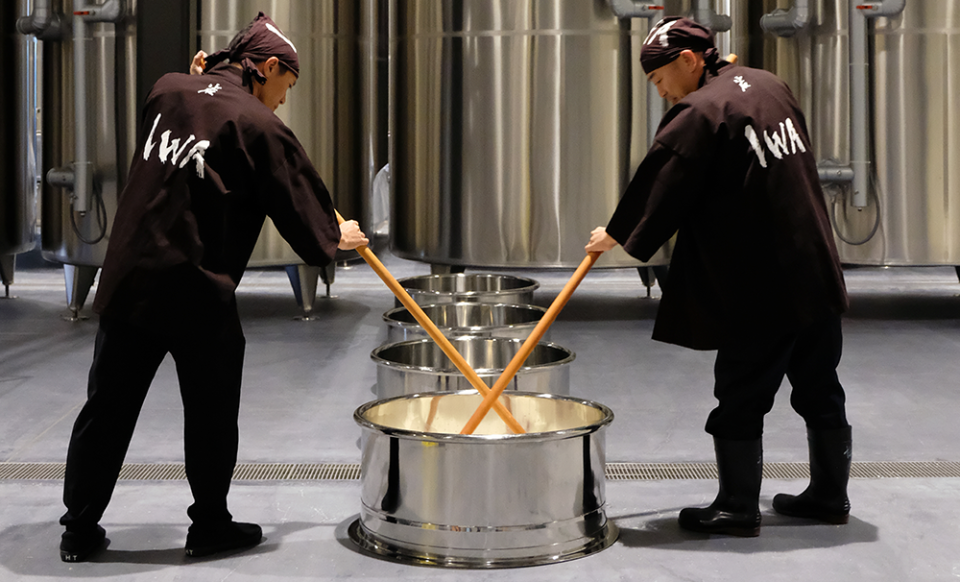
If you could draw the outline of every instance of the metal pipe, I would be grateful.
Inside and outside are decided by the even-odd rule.
[[[54,40],[62,37],[63,29],[63,23],[60,15],[53,12],[52,5],[52,0],[36,0],[34,6],[32,14],[21,17],[17,20],[16,27],[19,32],[24,35],[33,35],[42,40]]]
[[[782,37],[791,37],[808,26],[810,21],[809,0],[796,0],[792,8],[788,11],[780,9],[775,10],[768,14],[762,16],[760,23],[761,27],[765,32],[769,32]],[[852,4],[855,0],[850,0]]]
[[[849,102],[850,112],[850,166],[854,172],[852,205],[857,208],[866,207],[869,184],[868,132],[869,114],[867,87],[869,68],[867,49],[867,17],[859,8],[855,0],[849,2],[850,84]]]
[[[818,175],[821,182],[828,183],[848,183],[854,181],[854,170],[848,166],[831,166],[818,164]]]
[[[93,190],[93,171],[89,153],[90,131],[89,133],[87,98],[87,54],[88,46],[93,40],[87,23],[104,22],[117,23],[122,16],[123,10],[122,0],[110,0],[100,5],[88,5],[82,0],[73,0],[73,36],[75,152],[72,168],[63,168],[53,169],[48,172],[48,181],[63,184],[67,172],[72,172],[73,209],[83,217],[89,209],[90,196]]]
[[[607,0],[617,18],[647,18],[649,31],[663,16],[664,6],[646,2],[636,2],[632,0]],[[652,146],[661,120],[664,114],[664,101],[659,95],[657,91],[648,87],[647,96],[647,119],[648,147]]]
[[[905,7],[905,0],[885,0],[880,2],[860,3],[851,0],[849,7],[850,47],[850,100],[851,122],[851,166],[854,172],[853,185],[853,206],[857,208],[867,207],[867,196],[869,187],[870,165],[868,147],[869,115],[868,84],[869,66],[867,39],[868,19],[882,16],[887,17],[899,14]]]
[[[866,207],[869,189],[870,165],[868,146],[869,136],[869,112],[868,88],[869,68],[867,34],[868,18],[896,16],[905,9],[905,0],[884,0],[886,1],[858,4],[851,0],[849,7],[849,41],[850,93],[849,97],[850,119],[850,166],[844,167],[817,165],[821,181],[828,183],[852,182],[853,193],[852,206],[859,209]]]
[[[84,18],[86,22],[100,22],[115,23],[119,21],[123,14],[123,7],[122,0],[108,0],[101,4],[91,4],[85,5],[78,0],[74,0],[74,16],[80,16]]]
[[[665,6],[650,2],[642,2],[634,0],[608,0],[608,3],[616,16],[621,19],[642,17],[652,19],[657,16],[661,17]]]
[[[714,33],[725,32],[729,31],[732,26],[732,18],[728,15],[720,15],[711,7],[711,0],[695,0],[694,20],[698,23],[711,29]]]
[[[75,147],[73,167],[74,176],[73,185],[73,209],[83,217],[88,210],[90,194],[93,189],[92,163],[89,158],[89,137],[87,107],[87,85],[86,81],[87,69],[87,46],[93,40],[83,15],[84,0],[74,0],[73,32],[74,100]]]
[[[898,15],[904,10],[905,6],[906,0],[884,0],[877,2],[861,2],[857,5],[857,9],[867,17],[889,17]]]

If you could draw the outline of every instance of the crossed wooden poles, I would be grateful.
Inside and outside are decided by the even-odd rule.
[[[499,397],[529,356],[601,253],[588,253],[570,279],[494,384],[492,388],[488,387],[425,313],[367,246],[363,245],[355,249],[394,294],[476,390],[483,396],[483,400],[462,430],[460,434],[472,434],[492,407],[514,434],[521,434],[526,431],[500,401]],[[338,223],[344,223],[343,217],[337,212]]]

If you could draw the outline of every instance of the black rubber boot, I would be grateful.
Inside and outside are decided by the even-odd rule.
[[[60,557],[63,562],[83,562],[106,545],[105,531],[101,526],[97,525],[92,528],[81,530],[68,530],[62,534],[60,546]]]
[[[852,453],[852,432],[850,427],[839,429],[808,429],[808,438],[811,480],[809,485],[800,495],[779,494],[774,497],[773,504],[774,510],[783,515],[812,519],[831,524],[847,524],[849,519],[850,505],[847,492]]]
[[[259,525],[248,523],[228,522],[205,523],[201,524],[195,523],[189,527],[185,549],[186,555],[192,557],[201,557],[225,551],[245,548],[257,545],[262,540],[262,531]]]
[[[707,508],[686,508],[680,511],[679,524],[684,529],[705,533],[732,535],[742,537],[755,537],[759,535],[761,520],[758,501],[762,476],[762,443],[761,439],[745,441],[726,440],[714,438],[719,480],[719,493],[714,502]]]

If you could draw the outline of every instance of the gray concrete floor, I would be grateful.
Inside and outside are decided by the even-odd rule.
[[[185,481],[122,481],[103,520],[111,545],[91,563],[64,565],[58,557],[61,482],[0,479],[0,581],[99,578],[126,580],[585,580],[804,580],[943,581],[960,579],[960,479],[951,478],[853,479],[851,524],[844,526],[809,525],[775,515],[769,505],[775,492],[802,490],[802,480],[766,480],[760,497],[765,526],[759,539],[698,536],[680,531],[675,520],[679,507],[709,503],[717,489],[710,480],[608,481],[608,515],[622,528],[618,543],[603,552],[567,563],[511,570],[469,571],[406,566],[360,555],[346,539],[346,527],[359,511],[359,481],[238,482],[231,491],[231,508],[238,519],[262,523],[267,540],[254,549],[213,559],[186,561],[182,551],[190,499]],[[319,299],[317,320],[302,322],[284,272],[276,270],[249,271],[238,292],[247,345],[239,456],[242,462],[357,463],[360,459],[352,410],[373,398],[376,370],[368,355],[387,335],[380,315],[393,305],[393,297],[365,264],[338,270],[333,299]],[[960,461],[957,415],[960,403],[960,286],[953,268],[859,268],[846,271],[853,307],[844,319],[845,352],[839,373],[848,393],[848,415],[854,427],[854,461]],[[701,428],[711,405],[712,353],[687,350],[650,341],[659,290],[649,300],[634,269],[591,272],[553,327],[553,340],[578,354],[570,372],[572,393],[611,406],[617,418],[606,433],[607,460],[645,463],[712,462],[712,442]],[[68,323],[62,271],[54,268],[18,269],[11,299],[0,299],[0,463],[62,463],[71,426],[83,401],[97,319]],[[126,461],[141,463],[182,462],[181,408],[172,360],[161,366],[146,402]],[[788,406],[788,385],[767,418],[764,446],[766,461],[806,462],[805,428]],[[542,283],[535,302],[548,306],[572,272],[524,271]],[[384,260],[397,277],[429,273],[428,266],[385,256]]]

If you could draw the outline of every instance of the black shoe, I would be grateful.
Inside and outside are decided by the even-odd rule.
[[[814,498],[807,490],[799,495],[781,494],[774,495],[773,504],[774,510],[783,515],[817,520],[825,523],[838,525],[847,524],[849,520],[849,503],[835,503],[831,505]]]
[[[719,493],[712,504],[705,508],[686,508],[681,510],[678,521],[681,528],[702,533],[731,535],[742,537],[757,537],[760,531],[761,519],[758,502],[762,475],[762,440],[738,441],[714,438],[719,480]]]
[[[811,477],[809,486],[799,495],[778,494],[774,497],[773,506],[774,510],[784,515],[810,519],[832,524],[846,524],[849,520],[850,504],[847,495],[847,490],[852,454],[852,429],[848,427],[839,429],[808,429],[808,437]]]
[[[94,529],[82,531],[67,531],[63,533],[60,545],[60,556],[62,561],[67,562],[81,562],[85,561],[93,554],[104,547],[106,539],[105,536],[105,530],[100,525],[96,525]]]
[[[192,557],[201,557],[225,551],[250,547],[257,545],[262,540],[262,530],[259,525],[248,523],[240,523],[231,521],[204,525],[192,524],[188,532],[185,549],[186,555]]]
[[[681,510],[678,521],[680,526],[685,529],[703,533],[731,535],[741,537],[759,537],[761,519],[759,511],[753,512],[732,512],[708,507],[706,508],[685,508]]]

